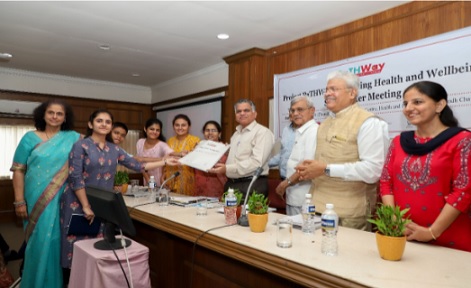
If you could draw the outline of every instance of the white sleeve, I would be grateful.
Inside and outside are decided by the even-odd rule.
[[[331,177],[340,177],[347,181],[362,181],[368,183],[376,183],[380,177],[390,142],[388,131],[388,124],[384,121],[375,117],[371,117],[364,122],[360,128],[358,138],[359,161],[351,163],[339,164],[329,164],[330,172]]]

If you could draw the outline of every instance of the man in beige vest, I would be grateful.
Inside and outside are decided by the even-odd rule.
[[[307,160],[296,167],[301,179],[313,179],[310,192],[312,193],[316,211],[322,213],[325,209],[326,203],[333,203],[336,211],[339,216],[339,222],[341,226],[365,230],[370,230],[367,220],[376,203],[376,196],[377,182],[380,176],[389,144],[387,123],[361,107],[356,103],[359,85],[359,79],[357,75],[346,71],[334,71],[327,76],[327,85],[324,97],[326,105],[330,115],[319,126],[317,137],[317,146],[314,160]]]

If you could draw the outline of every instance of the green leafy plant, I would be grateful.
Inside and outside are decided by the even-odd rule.
[[[404,235],[405,227],[407,224],[411,222],[408,215],[404,215],[410,210],[408,208],[401,210],[399,206],[393,206],[381,204],[377,209],[374,217],[368,219],[369,222],[375,224],[379,232],[380,233],[386,236],[397,237],[401,237]]]
[[[268,199],[265,195],[257,193],[256,191],[253,191],[248,200],[248,209],[249,213],[254,214],[265,214],[268,212],[269,202],[268,204]]]
[[[238,188],[235,188],[234,191],[234,195],[236,196],[237,200],[237,206],[241,205],[241,200],[242,202],[243,195]],[[225,197],[227,196],[228,192],[227,190],[226,192],[224,192],[221,198],[221,202],[225,203]]]
[[[115,175],[114,181],[114,185],[117,186],[119,186],[125,184],[129,182],[129,174],[125,171],[117,171]]]

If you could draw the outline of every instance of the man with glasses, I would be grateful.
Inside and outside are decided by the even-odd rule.
[[[311,191],[316,208],[316,212],[324,212],[326,203],[333,203],[336,211],[339,216],[339,225],[364,230],[369,230],[370,226],[366,220],[375,206],[377,197],[377,185],[382,169],[389,144],[387,123],[359,106],[357,100],[359,85],[359,79],[357,75],[346,71],[334,71],[327,76],[327,85],[324,97],[326,106],[331,113],[319,126],[317,137],[317,147],[314,160],[306,160],[296,168],[302,180],[313,179]]]
[[[297,96],[291,100],[290,107],[290,114],[293,122],[298,128],[296,129],[294,145],[291,153],[287,162],[287,176],[285,180],[280,183],[276,189],[276,193],[282,197],[286,192],[286,215],[296,215],[301,213],[303,203],[305,199],[305,194],[309,193],[312,181],[308,180],[301,181],[295,167],[304,160],[313,160],[316,148],[316,142],[318,125],[313,118],[315,110],[311,99],[306,96]]]
[[[260,176],[253,185],[251,189],[268,196],[268,181],[267,177],[269,170],[267,162],[272,150],[274,142],[274,135],[268,128],[256,122],[256,118],[257,114],[255,105],[251,100],[245,99],[241,99],[234,105],[236,117],[238,125],[230,141],[230,148],[227,160],[225,164],[219,163],[212,169],[208,172],[215,173],[225,173],[228,178],[223,191],[227,191],[229,187],[236,189],[237,188],[245,195],[254,173],[258,167],[262,167],[263,171]]]

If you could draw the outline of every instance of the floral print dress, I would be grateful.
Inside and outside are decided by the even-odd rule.
[[[71,264],[73,248],[75,241],[93,237],[83,236],[67,235],[68,225],[72,214],[83,214],[82,207],[74,191],[90,185],[109,190],[113,190],[114,178],[117,166],[119,164],[136,171],[141,171],[142,167],[140,163],[129,155],[122,149],[113,143],[107,142],[103,150],[90,136],[75,143],[69,157],[69,173],[68,184],[62,196],[61,201],[61,265],[65,268],[70,268]],[[102,237],[102,230],[101,228],[98,237]]]

